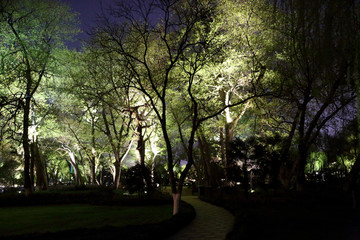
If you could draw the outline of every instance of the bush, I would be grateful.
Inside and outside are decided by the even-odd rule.
[[[144,180],[146,176],[147,177],[150,178],[151,171],[146,166],[144,170],[141,165],[139,164],[138,164],[134,166],[128,169],[124,170],[122,175],[123,179],[122,181],[126,190],[131,194],[138,192],[139,193],[144,193],[146,189],[146,185]]]
[[[120,191],[111,188],[97,187],[89,187],[91,188],[84,187],[78,188],[77,186],[60,190],[51,190],[35,192],[29,196],[27,196],[23,193],[21,194],[16,192],[0,194],[0,207],[19,206],[45,205],[52,204],[63,204],[82,203],[102,205],[126,205],[130,206],[147,205],[151,205],[168,204],[172,202],[171,196],[167,194],[158,191],[154,191],[150,194],[136,195],[125,195]]]

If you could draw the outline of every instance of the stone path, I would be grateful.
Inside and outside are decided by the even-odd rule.
[[[186,227],[170,238],[170,240],[189,240],[193,239],[200,240],[204,239],[205,240],[211,239],[215,240],[224,240],[228,232],[232,229],[234,221],[234,217],[231,213],[224,209],[200,200],[199,200],[197,196],[182,196],[182,200],[190,204],[194,207],[196,212],[196,216],[194,220]]]

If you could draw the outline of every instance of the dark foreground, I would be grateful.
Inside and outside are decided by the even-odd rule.
[[[292,192],[265,192],[250,194],[246,199],[243,194],[233,189],[217,190],[207,191],[201,198],[205,200],[224,207],[231,211],[236,217],[234,228],[227,236],[227,240],[239,239],[243,240],[250,239],[280,239],[305,240],[314,239],[353,240],[360,239],[360,208],[352,209],[352,199],[350,195],[342,192],[324,191],[317,189],[300,194]]]
[[[195,216],[195,211],[192,206],[182,201],[179,214],[174,216],[169,219],[153,224],[147,224],[132,226],[119,227],[107,226],[95,229],[85,228],[87,227],[71,230],[61,231],[52,233],[48,232],[44,228],[44,233],[34,233],[11,237],[1,237],[2,240],[23,240],[28,239],[47,240],[51,239],[58,240],[68,239],[73,240],[121,239],[133,240],[152,239],[167,239],[192,221]],[[167,204],[172,200],[162,197],[137,197],[133,198],[129,197],[118,197],[110,191],[77,191],[75,192],[62,192],[34,194],[30,197],[26,197],[22,195],[12,195],[6,196],[2,195],[0,198],[0,206],[3,207],[59,204],[83,203],[101,205],[114,205],[114,204],[131,207],[133,206]]]

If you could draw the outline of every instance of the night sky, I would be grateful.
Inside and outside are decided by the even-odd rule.
[[[81,48],[81,40],[85,40],[88,39],[88,35],[86,32],[90,30],[92,25],[93,27],[96,23],[97,15],[101,15],[102,11],[101,12],[102,7],[105,10],[109,8],[113,4],[118,0],[60,0],[69,5],[74,11],[79,13],[80,23],[80,28],[82,32],[77,37],[78,40],[75,42],[67,43],[67,47],[74,49],[74,48],[79,49]]]

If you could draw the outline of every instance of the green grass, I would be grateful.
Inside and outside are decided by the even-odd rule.
[[[111,226],[120,227],[130,225],[138,225],[156,223],[171,218],[172,214],[172,205],[148,206],[138,206],[134,207],[120,206],[101,206],[86,204],[71,204],[69,205],[30,206],[28,207],[16,207],[0,208],[0,236],[12,236],[24,234],[35,233],[54,232],[82,228],[98,228],[106,226]]]

